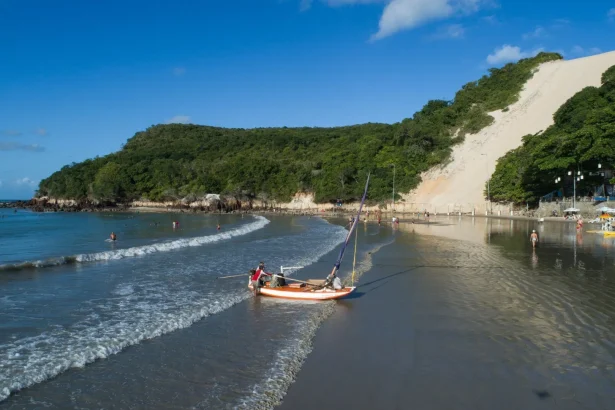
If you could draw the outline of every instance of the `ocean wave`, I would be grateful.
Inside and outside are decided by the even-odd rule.
[[[190,287],[184,288],[170,297],[168,291],[156,282],[141,282],[135,283],[122,283],[113,289],[110,305],[101,306],[106,310],[113,312],[113,316],[101,321],[97,313],[70,327],[60,326],[51,328],[39,335],[13,341],[0,346],[0,367],[4,366],[0,376],[0,403],[13,393],[56,376],[71,368],[78,368],[120,352],[129,346],[187,327],[204,318],[222,312],[252,296],[246,287],[240,286],[233,290],[214,289],[206,293],[201,293]],[[302,256],[287,258],[283,262],[295,266],[308,266],[316,262],[345,239],[345,229],[324,224],[313,228],[312,234],[319,238],[317,242],[308,246],[309,252]],[[262,217],[257,217],[257,221],[224,234],[226,238],[264,227],[269,221]],[[323,240],[320,231],[326,227],[327,239]],[[286,244],[293,244],[292,238],[285,238]],[[198,238],[200,244],[207,243],[203,238]],[[211,235],[220,239],[223,235]],[[186,240],[193,244],[195,240]],[[164,250],[176,249],[171,247]]]
[[[65,329],[55,329],[37,336],[19,340],[1,347],[0,353],[5,359],[5,374],[0,373],[0,402],[6,399],[14,392],[52,378],[71,368],[80,368],[97,360],[104,359],[144,340],[151,339],[179,329],[185,328],[206,317],[223,311],[249,297],[246,291],[232,295],[222,296],[198,306],[194,306],[178,313],[164,313],[164,305],[140,303],[140,311],[131,312],[136,321],[118,320],[114,323],[105,322],[93,327],[88,326],[78,333]],[[9,361],[11,366],[6,366]]]
[[[281,403],[290,386],[295,380],[304,362],[313,349],[313,340],[320,325],[334,313],[336,302],[330,301],[328,302],[314,302],[321,309],[316,309],[309,315],[303,315],[303,321],[297,321],[297,326],[294,333],[285,343],[281,345],[272,366],[263,378],[264,382],[260,382],[253,385],[248,395],[241,400],[239,404],[234,404],[232,408],[261,410],[271,410]],[[391,244],[396,240],[392,239],[371,247],[362,253],[355,274],[355,282],[358,282],[358,278],[373,267],[373,255],[386,246]],[[344,279],[345,285],[350,285],[350,272]],[[278,303],[273,298],[270,303]],[[305,301],[297,302],[305,305]]]
[[[83,263],[101,261],[117,260],[132,257],[142,256],[154,253],[171,251],[188,247],[193,247],[230,239],[237,236],[241,236],[263,228],[269,223],[269,220],[261,216],[255,216],[255,221],[230,230],[212,235],[197,237],[180,239],[147,245],[139,246],[123,249],[76,255],[51,258],[44,260],[19,262],[17,263],[0,265],[0,272],[21,271],[21,270],[45,268],[78,263]]]

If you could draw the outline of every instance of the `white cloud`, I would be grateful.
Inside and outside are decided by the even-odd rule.
[[[312,5],[312,0],[301,0],[300,5],[300,11],[306,11],[310,9]]]
[[[607,17],[608,17],[610,21],[614,21],[615,19],[615,8],[611,8],[607,13]]]
[[[550,26],[550,28],[555,29],[559,29],[564,28],[570,26],[571,22],[570,20],[562,18],[558,18],[560,19],[556,19]]]
[[[386,3],[392,1],[390,0],[321,0],[323,1],[330,6],[334,7],[341,6],[359,4],[383,3]]]
[[[492,54],[488,55],[487,59],[487,63],[491,65],[496,65],[504,63],[513,62],[519,60],[523,58],[531,57],[537,54],[543,50],[539,48],[533,51],[522,51],[519,46],[503,45],[502,47],[496,48]]]
[[[34,132],[37,134],[41,136],[46,136],[48,132],[45,128],[39,128]]]
[[[596,47],[592,47],[588,49],[586,49],[578,45],[575,45],[571,50],[571,54],[578,56],[588,56],[598,54],[602,53],[601,49],[600,49]]]
[[[539,26],[537,26],[534,30],[528,33],[523,34],[523,39],[528,40],[528,39],[539,38],[545,36],[547,32],[546,31],[543,27]]]
[[[190,122],[190,117],[185,115],[177,115],[173,117],[166,121],[167,124],[176,123],[185,124]]]
[[[8,142],[0,142],[0,151],[10,151],[21,150],[35,152],[42,152],[46,149],[38,144],[24,144],[16,142],[10,141]]]
[[[496,16],[494,15],[489,15],[491,16],[486,16],[481,19],[488,23],[493,25],[497,25],[500,23]]]
[[[21,136],[22,134],[23,133],[17,130],[13,130],[9,129],[10,130],[6,130],[2,131],[2,134],[6,136],[16,137],[17,136]]]
[[[186,69],[183,67],[175,67],[173,70],[173,74],[176,76],[181,76],[185,74],[186,73]]]
[[[433,37],[434,39],[457,38],[463,38],[465,34],[465,28],[460,24],[453,24],[440,28],[438,31]]]
[[[20,185],[20,186],[24,185],[29,186],[35,186],[37,183],[29,178],[28,177],[24,177],[24,178],[17,179],[15,182],[16,185]]]
[[[368,4],[383,3],[385,6],[379,22],[379,29],[371,38],[372,42],[392,35],[400,31],[412,29],[431,21],[442,20],[451,17],[466,15],[474,13],[485,7],[496,6],[495,0],[320,0],[326,5],[333,7],[362,4]],[[314,1],[308,0],[301,0],[301,10],[308,10]]]
[[[427,21],[443,19],[451,16],[454,12],[453,7],[449,4],[449,0],[392,0],[385,8],[379,22],[379,31],[370,38],[373,40],[378,40],[389,36],[399,31],[415,28]]]

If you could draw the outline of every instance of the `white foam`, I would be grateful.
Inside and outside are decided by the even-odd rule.
[[[201,305],[171,313],[165,312],[165,306],[160,304],[154,297],[151,303],[145,302],[134,304],[130,302],[125,304],[130,311],[130,317],[112,319],[94,326],[86,324],[69,329],[59,327],[33,337],[17,340],[6,345],[0,346],[0,357],[3,357],[0,366],[3,371],[0,375],[0,401],[6,399],[12,391],[16,391],[51,378],[73,367],[82,367],[98,359],[103,359],[141,341],[153,338],[178,329],[184,328],[205,317],[222,311],[250,296],[246,291],[207,300]]]
[[[120,296],[126,296],[131,294],[134,293],[134,286],[131,284],[122,284],[117,287],[113,292],[113,294]]]
[[[40,335],[16,340],[0,346],[0,402],[8,397],[10,393],[44,381],[74,367],[82,367],[98,359],[103,359],[141,341],[159,336],[189,326],[205,317],[221,312],[252,296],[245,286],[229,292],[222,292],[218,289],[205,294],[200,293],[188,287],[174,291],[172,295],[155,280],[138,282],[138,292],[132,283],[124,283],[115,288],[113,294],[122,297],[116,297],[97,308],[112,315],[102,322],[98,314],[92,313],[81,321],[69,327],[55,325]],[[345,239],[346,230],[324,222],[321,227],[316,226],[309,238],[299,235],[268,239],[271,243],[279,242],[276,246],[293,245],[307,254],[303,257],[276,260],[275,263],[307,266],[317,261]],[[188,240],[203,244],[238,236],[265,226],[269,221],[262,217],[257,217],[257,221],[226,233]],[[171,243],[184,243],[183,239]],[[163,251],[176,248],[164,248]],[[109,254],[105,252],[96,255]]]
[[[100,261],[117,260],[126,258],[146,255],[159,252],[166,252],[187,247],[201,246],[207,244],[230,239],[234,237],[247,234],[262,228],[267,225],[270,221],[261,216],[255,216],[255,221],[251,223],[223,232],[212,235],[177,240],[117,250],[71,256],[52,258],[46,260],[28,261],[10,264],[0,265],[0,271],[17,270],[32,268],[42,268],[58,266],[66,264]]]
[[[116,260],[131,257],[140,256],[158,252],[166,252],[182,248],[189,247],[200,246],[211,243],[230,239],[234,237],[244,235],[262,228],[267,225],[270,221],[262,216],[255,216],[256,221],[228,231],[206,236],[182,239],[172,241],[117,250],[88,254],[76,255],[76,261],[81,262]]]
[[[272,409],[280,404],[289,387],[294,381],[303,363],[313,348],[313,339],[320,324],[334,312],[336,306],[335,302],[315,302],[324,306],[315,314],[310,316],[297,326],[295,337],[288,338],[288,342],[281,346],[277,354],[272,367],[268,371],[262,381],[252,386],[250,395],[242,400],[236,408],[249,409]],[[381,248],[394,242],[394,238],[384,243],[378,244],[369,250],[364,252],[355,272],[355,281],[364,273],[373,267],[373,254],[377,253]],[[285,301],[281,302],[274,300],[273,303],[288,303]],[[344,281],[350,281],[349,274]]]
[[[279,349],[275,359],[273,365],[259,383],[252,386],[250,396],[244,399],[236,408],[257,410],[264,409],[272,409],[281,402],[289,387],[293,382],[303,363],[313,348],[313,339],[320,324],[334,312],[335,302],[320,302],[321,308],[296,327],[294,337],[290,337]]]

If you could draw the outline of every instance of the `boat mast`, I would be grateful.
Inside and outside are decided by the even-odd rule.
[[[369,184],[370,174],[368,173],[367,179],[364,192],[359,208],[357,215],[348,233],[341,250],[337,261],[333,268],[332,272],[330,274],[327,278],[328,281],[333,280],[336,274],[340,267],[341,262],[343,258],[344,252],[348,244],[352,234],[356,227],[360,218],[361,213],[363,205],[365,201]]]
[[[358,234],[358,230],[355,230],[355,243],[354,250],[353,267],[351,281],[351,286],[354,286],[355,271],[356,261],[357,246]]]

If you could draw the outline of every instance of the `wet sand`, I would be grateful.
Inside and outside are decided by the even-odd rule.
[[[526,240],[526,231],[532,228],[530,223],[513,221],[491,222],[482,218],[478,226],[471,226],[467,220],[457,227],[452,220],[449,233],[457,240],[430,235],[430,227],[402,225],[403,232],[396,232],[396,241],[373,255],[373,268],[362,276],[356,298],[339,302],[335,312],[317,331],[312,352],[306,360],[279,409],[455,409],[611,409],[615,394],[615,312],[612,301],[615,294],[612,247],[597,254],[594,246],[586,245],[571,248],[569,241],[575,240],[575,230],[564,224],[546,225],[544,236],[555,238],[533,253]],[[467,242],[457,239],[463,231],[474,232]]]

